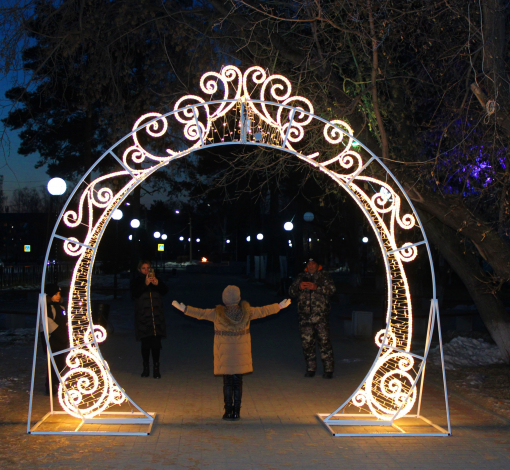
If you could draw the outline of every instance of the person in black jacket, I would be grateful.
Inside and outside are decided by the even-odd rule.
[[[66,311],[62,303],[61,288],[56,284],[47,284],[45,288],[47,308],[47,323],[50,349],[52,353],[67,349],[70,347],[68,328],[68,319]],[[66,367],[65,359],[67,355],[65,352],[54,356],[54,360],[57,367],[60,372]],[[52,381],[52,393],[56,394],[58,388],[59,382],[57,375],[53,367],[51,367]],[[49,379],[47,376],[46,383],[46,392],[49,396],[50,391],[49,386]]]
[[[151,351],[153,360],[153,378],[161,378],[160,369],[160,362],[161,338],[166,337],[166,329],[162,296],[168,292],[168,289],[161,279],[156,277],[149,261],[142,260],[138,265],[139,275],[131,282],[131,291],[132,297],[135,303],[135,326],[136,338],[141,341],[141,348],[143,363],[143,369],[141,377],[148,377],[150,373],[149,362]]]

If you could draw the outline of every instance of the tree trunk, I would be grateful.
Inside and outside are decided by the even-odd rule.
[[[463,247],[455,231],[447,227],[436,219],[419,210],[418,211],[428,237],[438,249],[449,264],[462,280],[475,304],[484,323],[500,351],[502,358],[506,363],[510,363],[510,316],[507,312],[502,301],[495,295],[489,292],[488,286],[484,279],[488,281],[486,273],[482,270],[478,262],[478,258]]]
[[[413,189],[405,188],[415,207],[425,210],[429,214],[437,218],[437,220],[452,229],[459,232],[473,242],[480,254],[491,266],[495,274],[503,281],[510,281],[510,245],[487,223],[470,212],[464,204],[460,197],[452,196],[446,197],[428,192],[426,195]]]

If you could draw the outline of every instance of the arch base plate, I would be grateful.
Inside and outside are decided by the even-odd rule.
[[[451,435],[447,430],[420,415],[408,415],[404,418],[397,420],[399,424],[390,421],[374,420],[374,416],[369,414],[348,414],[340,413],[328,419],[329,414],[317,414],[318,419],[321,421],[334,437],[396,437],[400,436],[409,437],[447,437]],[[346,428],[346,432],[336,432],[333,428],[343,426]],[[372,429],[372,432],[367,432],[367,428]],[[415,428],[419,428],[420,432]],[[429,428],[429,432],[425,431]]]
[[[143,413],[139,412],[104,412],[98,417],[88,419],[80,420],[70,417],[66,411],[50,411],[28,431],[29,434],[49,435],[106,435],[129,436],[145,436],[150,435],[156,416],[156,412],[148,412],[149,418]],[[98,426],[114,426],[117,425],[147,426],[144,431],[111,431],[98,429]],[[56,416],[59,415],[66,417],[65,421],[59,421],[49,424],[48,419],[52,416]],[[63,424],[70,426],[78,425],[73,429],[64,431],[51,430],[51,428],[62,427]],[[82,428],[87,425],[94,425],[94,430],[88,431]],[[40,430],[43,424],[49,425],[50,430]]]

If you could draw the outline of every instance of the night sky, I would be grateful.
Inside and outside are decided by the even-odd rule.
[[[40,187],[45,185],[49,178],[45,171],[46,166],[35,170],[35,165],[39,157],[35,154],[27,157],[18,155],[19,142],[18,132],[7,131],[7,138],[6,145],[1,149],[0,158],[0,175],[4,175],[4,194],[10,197],[15,189],[26,187]],[[4,118],[11,106],[11,102],[5,99],[5,92],[14,85],[9,77],[0,80],[0,118]]]

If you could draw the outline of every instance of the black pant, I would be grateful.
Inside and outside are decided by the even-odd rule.
[[[242,396],[243,374],[236,374],[234,375],[223,375],[224,393],[224,400],[225,406],[232,406],[240,408],[241,404]]]
[[[299,322],[299,327],[304,355],[307,366],[307,370],[314,371],[317,369],[316,349],[316,343],[318,341],[320,353],[324,368],[324,372],[334,372],[334,357],[332,345],[330,339],[329,318],[326,316],[315,321],[311,321],[300,315]]]
[[[141,338],[141,349],[143,362],[149,362],[151,351],[152,353],[153,363],[159,363],[160,357],[160,351],[162,347],[161,344],[161,336],[148,336],[150,337]]]

